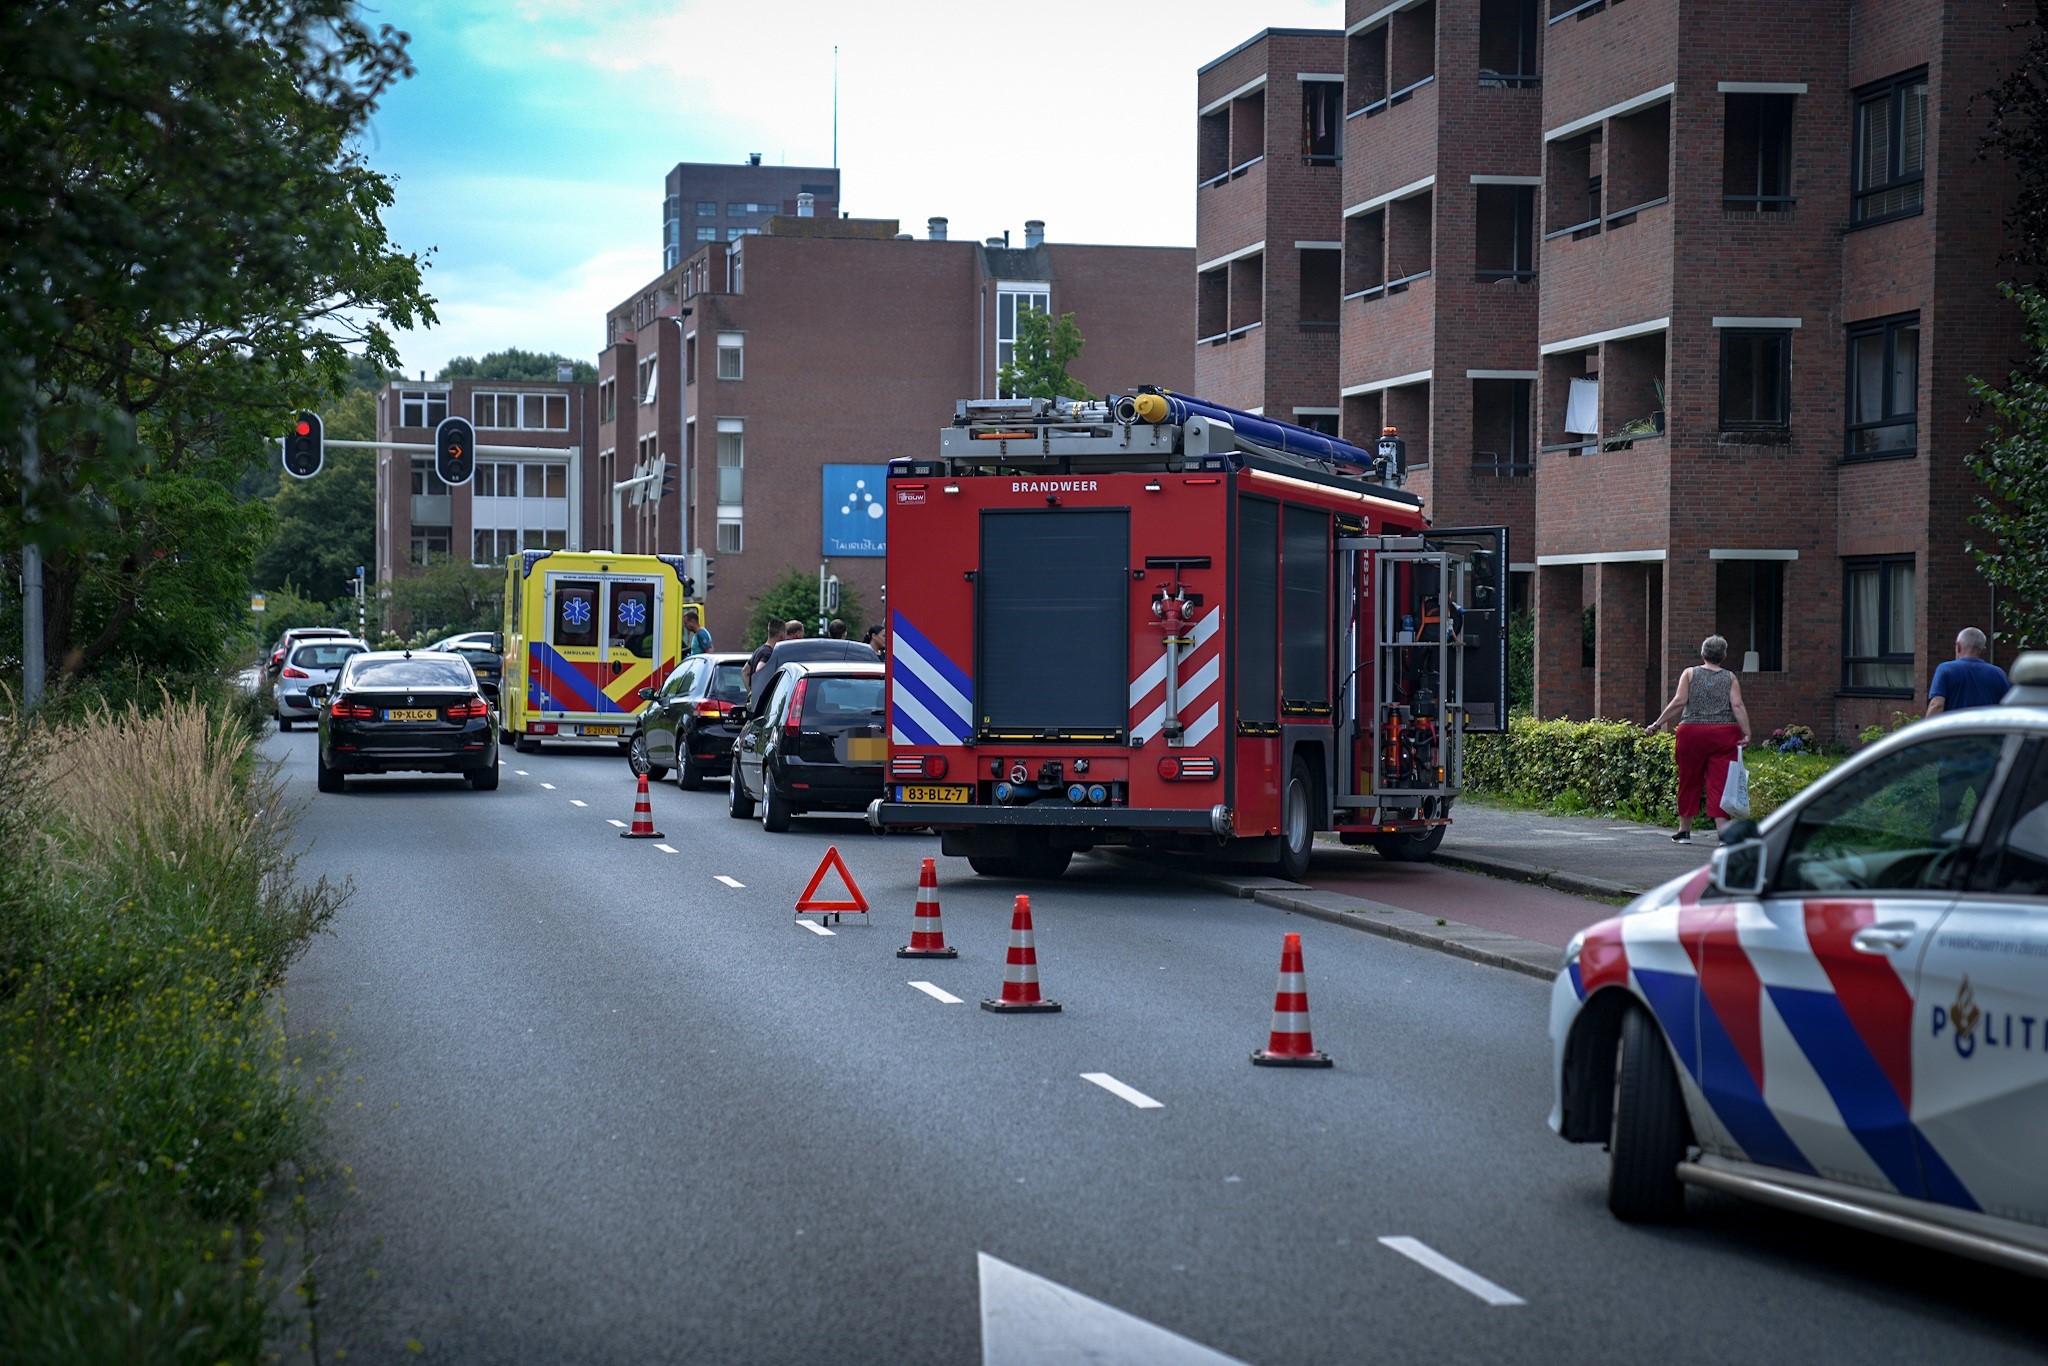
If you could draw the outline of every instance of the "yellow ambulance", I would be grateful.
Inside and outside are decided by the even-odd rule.
[[[615,740],[623,744],[632,731],[642,688],[659,688],[686,650],[682,621],[685,608],[697,609],[700,624],[707,624],[700,604],[685,601],[684,556],[529,550],[507,558],[504,600],[504,663],[499,711],[506,738],[528,753],[538,749],[543,739]]]

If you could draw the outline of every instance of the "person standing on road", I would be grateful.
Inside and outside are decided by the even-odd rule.
[[[877,655],[886,662],[888,654],[888,637],[886,628],[880,625],[869,626],[862,640],[876,651]]]
[[[1935,670],[1930,685],[1926,717],[1970,708],[1995,705],[2002,701],[2010,685],[2006,673],[1985,658],[1988,642],[1984,631],[1974,627],[1964,627],[1954,641],[1954,659],[1940,664]]]
[[[833,639],[845,639],[848,632],[847,625],[843,619],[834,618],[829,623],[827,630],[827,637]]]
[[[1694,819],[1703,805],[1719,832],[1730,819],[1718,803],[1729,767],[1750,739],[1751,727],[1737,677],[1723,666],[1729,643],[1716,634],[1703,641],[1700,653],[1701,663],[1682,672],[1673,698],[1647,729],[1652,734],[1676,716],[1675,727],[1680,829],[1671,837],[1674,842],[1690,842]]]
[[[801,621],[792,619],[782,623],[779,636],[775,629],[771,627],[765,640],[752,654],[743,670],[743,683],[750,687],[755,674],[766,662],[776,645],[785,640],[802,639],[805,627]]]
[[[695,608],[686,608],[683,614],[684,656],[688,656],[711,652],[713,648],[713,639],[710,632],[701,626],[699,614]]]

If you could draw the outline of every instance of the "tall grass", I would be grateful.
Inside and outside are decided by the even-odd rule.
[[[250,733],[230,707],[160,697],[158,707],[90,705],[53,724],[0,726],[0,1338],[10,1362],[254,1361],[265,1356],[287,1263],[263,1235],[293,1198],[295,1163],[311,1151],[311,1100],[287,1053],[276,989],[286,969],[341,903],[345,888],[297,881],[281,792],[250,763]]]

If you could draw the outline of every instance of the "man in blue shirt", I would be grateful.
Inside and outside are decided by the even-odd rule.
[[[1965,627],[1955,640],[1955,658],[1938,666],[1931,681],[1927,717],[1964,709],[1999,704],[2010,686],[2004,671],[1986,660],[1987,638],[1979,628]]]

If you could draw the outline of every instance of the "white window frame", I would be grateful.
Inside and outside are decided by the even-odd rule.
[[[995,314],[996,340],[995,352],[997,398],[1015,397],[999,383],[1003,367],[1014,362],[1018,313],[1024,305],[1020,301],[1029,299],[1038,311],[1050,313],[1050,282],[1005,281],[999,283]],[[1005,336],[1004,305],[1007,300],[1010,304],[1009,335]]]
[[[529,392],[478,389],[471,392],[472,423],[477,429],[544,431],[567,431],[569,426],[567,394],[560,391]],[[501,423],[503,401],[512,400],[513,423]],[[491,406],[490,420],[482,420],[478,405],[488,400]],[[551,420],[550,405],[559,405],[559,421]]]
[[[738,332],[721,332],[716,334],[716,377],[721,380],[739,381],[744,379],[744,350],[745,334]],[[728,355],[732,363],[728,374]]]
[[[732,515],[726,515],[726,509],[721,509],[716,525],[716,551],[722,555],[734,555],[744,553],[744,535],[743,520],[734,509]]]
[[[717,420],[716,466],[717,472],[716,503],[719,518],[739,518],[744,501],[745,465],[745,422],[743,418],[722,417]],[[726,498],[726,470],[736,471],[739,498]],[[733,453],[737,458],[728,463],[728,435],[739,438],[733,445]]]
[[[644,358],[638,361],[636,379],[639,405],[644,406],[653,404],[658,396],[658,355]]]
[[[448,388],[400,390],[398,394],[399,410],[398,427],[433,429],[447,416],[450,396]],[[419,409],[420,421],[410,421],[409,409]],[[441,411],[440,417],[433,417],[432,412],[437,403]]]

